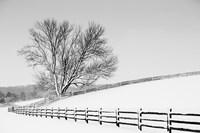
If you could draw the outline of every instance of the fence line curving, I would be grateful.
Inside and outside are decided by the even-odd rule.
[[[194,117],[199,119],[200,118],[200,114],[194,113],[187,113],[173,112],[171,108],[168,112],[162,112],[144,111],[142,108],[137,111],[128,111],[119,109],[119,108],[115,110],[104,110],[101,108],[97,110],[86,108],[87,109],[69,108],[62,109],[60,108],[38,108],[26,106],[19,106],[17,107],[12,107],[8,108],[9,113],[10,112],[15,112],[13,113],[29,116],[43,117],[58,118],[58,119],[63,118],[67,120],[72,118],[75,122],[79,120],[83,120],[87,123],[94,121],[99,122],[100,125],[104,124],[102,123],[107,123],[114,124],[119,127],[122,125],[136,126],[141,132],[143,127],[152,128],[163,129],[169,132],[170,133],[174,130],[180,131],[184,131],[198,133],[200,132],[200,121],[194,120],[185,120],[185,117]],[[175,116],[179,116],[179,119],[175,118],[172,118]],[[194,128],[193,126],[198,126]],[[189,125],[188,127],[186,126]]]

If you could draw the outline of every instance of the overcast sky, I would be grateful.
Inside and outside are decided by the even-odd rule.
[[[113,78],[99,83],[110,83],[144,77],[166,74],[200,70],[200,0],[50,0],[0,0],[0,86],[8,86],[33,84],[34,80],[33,75],[35,71],[31,68],[27,67],[25,60],[22,56],[17,56],[17,50],[21,49],[23,46],[31,42],[28,30],[33,26],[36,21],[41,21],[47,18],[54,18],[59,21],[67,20],[71,23],[74,23],[86,27],[89,21],[93,21],[102,25],[105,27],[106,31],[105,37],[108,37],[108,45],[114,48],[115,53],[119,59],[119,63],[118,70]]]

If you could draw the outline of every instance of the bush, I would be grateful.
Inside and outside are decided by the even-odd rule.
[[[5,94],[4,93],[0,91],[0,98],[4,98],[5,96]]]
[[[5,99],[3,98],[1,98],[0,101],[1,105],[2,104],[6,103]]]
[[[19,96],[18,95],[14,93],[8,92],[6,95],[6,103],[10,102],[14,102],[20,99],[18,98]]]
[[[20,97],[21,100],[26,100],[26,96],[24,92],[21,92]]]

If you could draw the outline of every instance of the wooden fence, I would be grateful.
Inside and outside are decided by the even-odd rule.
[[[172,133],[172,130],[184,131],[191,132],[200,133],[200,122],[193,119],[191,120],[185,120],[186,117],[194,117],[200,120],[200,114],[192,113],[182,113],[172,112],[172,108],[166,113],[167,112],[162,112],[144,111],[142,108],[137,111],[130,111],[120,110],[119,108],[113,111],[108,110],[104,110],[101,108],[97,110],[93,109],[80,109],[76,108],[72,109],[68,108],[63,109],[59,108],[44,108],[26,107],[18,106],[20,107],[16,107],[8,108],[9,112],[13,112],[17,114],[21,114],[29,116],[34,116],[38,117],[38,116],[42,117],[43,116],[47,118],[47,117],[51,117],[52,118],[57,117],[58,119],[63,118],[67,120],[68,119],[73,119],[74,121],[81,120],[85,121],[87,123],[90,121],[94,121],[99,122],[100,126],[104,123],[109,123],[114,124],[119,127],[122,125],[127,125],[139,127],[137,128],[142,131],[142,128],[145,127],[163,129],[169,132],[170,133]],[[179,119],[175,118],[175,116],[179,116]],[[189,127],[186,126],[189,125]],[[191,127],[192,124],[192,129]]]

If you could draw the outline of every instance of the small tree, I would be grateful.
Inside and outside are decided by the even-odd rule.
[[[38,94],[36,90],[33,90],[30,94],[31,99],[34,99],[38,97]]]
[[[21,55],[24,55],[26,60],[30,66],[42,66],[44,70],[36,75],[37,80],[37,84],[45,88],[51,88],[56,90],[57,95],[61,95],[63,93],[72,85],[78,86],[79,85],[89,85],[93,83],[100,78],[107,78],[111,77],[116,70],[118,61],[116,56],[113,55],[113,51],[110,47],[106,46],[107,40],[103,37],[104,33],[104,28],[97,24],[93,23],[89,23],[89,27],[84,30],[78,26],[70,25],[68,21],[63,21],[62,23],[58,24],[56,20],[52,19],[48,19],[41,22],[37,22],[34,27],[35,28],[30,29],[30,34],[32,38],[33,43],[28,45],[24,47],[17,52]]]
[[[19,96],[17,94],[9,92],[8,91],[6,95],[6,99],[7,101],[5,102],[12,102],[17,101]]]
[[[5,96],[5,94],[4,93],[0,91],[0,98],[4,98]]]
[[[4,104],[6,102],[4,98],[1,98],[0,101],[1,104]]]
[[[20,97],[21,100],[26,100],[26,96],[24,92],[21,92]]]
[[[12,97],[12,93],[11,92],[7,92],[6,97]]]

